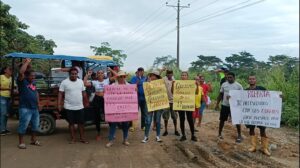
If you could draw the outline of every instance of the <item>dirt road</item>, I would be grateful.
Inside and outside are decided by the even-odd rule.
[[[1,137],[1,168],[149,168],[188,168],[225,167],[237,167],[242,168],[255,167],[294,168],[299,167],[299,133],[294,130],[286,128],[274,129],[267,129],[267,133],[270,138],[272,146],[272,157],[267,157],[260,152],[252,153],[246,152],[249,145],[248,129],[243,127],[244,142],[240,144],[235,144],[235,138],[236,130],[232,125],[227,124],[224,129],[224,140],[218,141],[216,137],[218,126],[218,113],[210,111],[205,114],[204,123],[197,133],[198,142],[193,142],[189,140],[185,142],[180,142],[178,137],[173,134],[173,126],[169,123],[169,136],[162,137],[163,141],[161,144],[155,141],[155,134],[152,130],[149,143],[145,144],[139,143],[143,138],[143,133],[139,128],[134,132],[130,132],[129,138],[130,146],[126,146],[122,145],[121,137],[122,135],[121,130],[118,130],[115,144],[110,148],[106,148],[108,129],[108,125],[102,125],[102,138],[99,143],[95,139],[95,130],[94,126],[86,127],[86,136],[91,144],[83,144],[78,142],[75,144],[68,144],[69,135],[66,121],[57,121],[57,129],[53,135],[38,137],[43,145],[42,147],[27,145],[27,150],[21,150],[17,148],[17,134],[16,130],[18,122],[17,120],[9,120],[9,127],[13,132],[13,134]],[[25,139],[27,144],[31,141],[29,134]],[[187,134],[189,132],[187,127]]]

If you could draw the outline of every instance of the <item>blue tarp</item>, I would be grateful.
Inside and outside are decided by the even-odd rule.
[[[78,61],[82,61],[94,63],[104,65],[110,66],[114,66],[117,65],[114,61],[108,60],[96,60],[81,56],[76,56],[58,55],[54,55],[38,54],[20,53],[10,53],[6,55],[3,57],[10,58],[23,58],[40,59],[44,59],[61,60],[67,60]]]

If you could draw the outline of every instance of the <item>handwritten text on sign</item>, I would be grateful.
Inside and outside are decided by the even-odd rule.
[[[282,106],[281,92],[274,91],[252,90],[246,90],[242,91],[234,90],[229,90],[230,99],[229,99],[233,125],[234,124],[242,124],[262,126],[277,128],[281,127],[280,126]]]
[[[173,87],[174,87],[173,100],[173,108],[174,110],[187,111],[194,111],[195,109],[195,94],[196,88],[195,81],[191,80],[176,80]]]
[[[164,82],[163,79],[158,79],[160,80],[156,80],[149,82],[144,82],[143,85],[147,106],[149,112],[158,110],[163,109],[169,108],[169,102],[166,87]]]
[[[116,122],[129,121],[136,120],[138,117],[138,102],[136,89],[136,85],[106,85],[105,88],[104,103],[105,101],[105,120],[108,122]]]

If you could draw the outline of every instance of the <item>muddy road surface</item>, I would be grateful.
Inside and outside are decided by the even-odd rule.
[[[209,111],[205,113],[202,126],[196,134],[198,138],[198,142],[191,142],[188,126],[186,122],[186,129],[188,140],[184,142],[180,142],[179,137],[175,136],[172,122],[169,120],[169,136],[162,136],[163,143],[155,142],[155,132],[151,130],[150,141],[145,144],[141,143],[143,136],[143,131],[138,128],[133,132],[129,132],[129,138],[130,146],[124,146],[122,143],[122,131],[117,129],[116,140],[112,147],[106,148],[108,129],[108,125],[102,125],[101,140],[97,142],[95,138],[96,132],[94,126],[85,127],[87,140],[89,140],[90,144],[84,144],[79,142],[72,144],[68,143],[69,137],[67,121],[61,120],[57,121],[57,128],[54,134],[47,136],[39,136],[38,138],[43,146],[35,146],[29,145],[30,138],[27,134],[25,138],[27,149],[23,150],[17,148],[18,141],[17,132],[18,121],[10,118],[8,126],[13,133],[10,135],[1,136],[1,168],[200,168],[218,167],[223,168],[247,168],[254,167],[277,168],[299,168],[299,135],[298,131],[286,128],[274,129],[267,129],[267,134],[270,138],[272,156],[268,157],[262,154],[259,150],[254,153],[250,153],[246,150],[250,145],[250,139],[248,135],[248,129],[243,126],[243,133],[244,141],[240,144],[235,144],[236,128],[227,122],[224,128],[224,140],[220,141],[217,138],[219,112]]]

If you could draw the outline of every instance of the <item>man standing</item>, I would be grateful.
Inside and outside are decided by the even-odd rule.
[[[261,139],[262,145],[262,151],[265,155],[270,156],[271,154],[268,148],[269,145],[268,140],[266,133],[266,127],[262,126],[257,126],[260,130]],[[246,127],[250,129],[250,131],[249,133],[251,137],[251,148],[247,149],[251,152],[255,152],[256,151],[257,143],[257,138],[255,135],[255,125],[246,125]],[[254,75],[250,75],[248,78],[248,82],[250,86],[245,90],[265,90],[267,89],[261,86],[257,86],[256,83],[256,78]]]
[[[70,144],[72,144],[76,142],[75,131],[75,124],[79,124],[78,125],[80,136],[80,142],[83,143],[87,144],[89,142],[85,140],[84,135],[84,121],[85,123],[84,114],[84,107],[83,103],[84,103],[88,102],[83,81],[80,79],[78,79],[78,70],[74,67],[70,69],[69,74],[69,78],[63,80],[61,84],[59,89],[58,102],[58,109],[60,112],[62,109],[61,103],[62,104],[63,93],[65,97],[64,100],[64,110],[66,111],[67,117],[69,124],[69,128],[71,136],[71,139]]]
[[[168,121],[171,114],[171,117],[173,121],[175,131],[175,135],[178,136],[180,136],[179,132],[177,130],[177,116],[178,118],[177,112],[173,111],[173,102],[172,85],[174,80],[173,79],[173,71],[171,70],[167,70],[166,73],[166,77],[163,78],[167,89],[168,99],[169,99],[170,109],[168,109],[163,112],[163,116],[165,127],[165,133],[164,131],[163,136],[167,136],[168,134]]]
[[[34,81],[35,77],[35,74],[33,70],[27,70],[29,63],[30,65],[31,59],[26,58],[24,63],[21,67],[19,73],[17,84],[18,84],[20,98],[19,103],[19,126],[18,130],[19,136],[19,143],[18,147],[21,149],[26,149],[26,146],[23,138],[26,132],[29,123],[31,123],[31,143],[29,144],[33,145],[40,146],[40,142],[36,139],[36,137],[35,133],[39,131],[39,97],[36,86]]]
[[[227,81],[221,85],[220,93],[217,99],[218,103],[222,98],[222,103],[220,115],[219,121],[220,119],[219,128],[219,136],[217,136],[221,139],[223,139],[222,132],[224,125],[225,121],[227,121],[229,116],[231,112],[230,110],[229,99],[229,91],[232,90],[243,90],[243,87],[237,82],[235,82],[235,74],[231,72],[230,71],[227,75]],[[241,132],[241,128],[240,124],[237,124],[236,126],[238,135],[236,141],[238,143],[240,143],[242,140]],[[215,105],[218,106],[218,104]]]
[[[219,73],[221,79],[220,82],[220,87],[223,86],[221,85],[227,81],[227,75],[229,72],[230,71],[226,68],[223,67],[215,71],[218,73]],[[223,98],[219,99],[218,99],[216,104],[218,105],[222,99]],[[215,110],[218,110],[219,108],[219,106],[215,106]],[[230,116],[229,117],[230,119]]]
[[[137,69],[137,75],[133,77],[132,78],[130,82],[132,84],[137,84],[138,92],[138,103],[141,113],[141,129],[144,130],[145,128],[145,119],[147,111],[145,96],[144,94],[143,83],[146,82],[147,78],[144,75],[144,69],[141,67]]]

